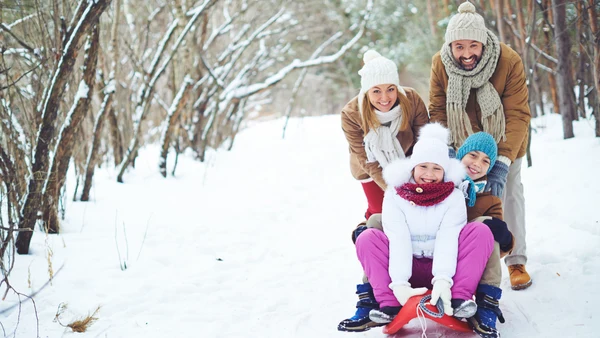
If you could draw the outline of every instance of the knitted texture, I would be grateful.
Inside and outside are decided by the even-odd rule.
[[[422,206],[433,206],[443,201],[451,194],[454,189],[454,182],[444,182],[442,183],[434,183],[420,184],[406,183],[401,186],[395,188],[397,193],[400,197],[417,205]]]
[[[377,52],[373,50],[368,50],[363,57],[364,64],[362,68],[358,73],[361,77],[361,88],[358,97],[359,110],[362,112],[362,106],[365,96],[369,89],[377,85],[390,84],[396,85],[400,92],[401,90],[397,66],[394,62],[382,56]]]
[[[492,169],[488,174],[487,190],[491,191],[492,194],[498,197],[502,198],[505,185],[506,185],[509,168],[506,164],[498,160]]]
[[[469,136],[458,150],[457,153],[457,158],[461,160],[468,153],[472,151],[479,151],[485,153],[489,157],[490,161],[490,165],[487,172],[488,174],[494,165],[496,161],[498,151],[496,142],[493,137],[489,134],[484,132],[479,132]]]
[[[419,138],[413,149],[411,159],[413,162],[413,167],[421,163],[429,162],[439,164],[446,172],[449,168],[450,159],[448,149],[448,145],[449,131],[438,123],[431,123],[421,127],[419,134]]]
[[[485,45],[487,42],[487,29],[483,17],[477,13],[474,5],[467,1],[459,5],[458,13],[451,18],[448,24],[445,35],[445,44],[449,44],[454,41],[461,40],[474,40],[480,42]]]
[[[500,45],[498,39],[492,32],[488,31],[487,36],[488,41],[478,64],[473,70],[464,70],[457,63],[452,54],[451,47],[447,44],[442,47],[441,58],[448,76],[448,83],[446,97],[447,122],[454,146],[460,148],[467,136],[473,134],[472,126],[466,111],[467,102],[472,88],[476,89],[477,102],[481,110],[481,121],[484,131],[492,135],[496,143],[505,140],[505,119],[502,102],[498,93],[489,81],[496,68],[500,53]]]
[[[384,113],[375,110],[375,112],[380,124],[376,129],[371,129],[365,136],[363,140],[365,150],[367,157],[367,163],[378,162],[380,167],[384,168],[394,160],[401,158],[405,158],[405,153],[397,138],[399,127],[402,122],[402,112],[399,104],[389,111]]]

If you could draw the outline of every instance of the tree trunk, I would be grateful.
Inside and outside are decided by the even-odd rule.
[[[427,4],[428,20],[432,36],[435,37],[437,34],[436,23],[435,12],[434,7],[433,0],[427,0]]]
[[[32,168],[32,176],[29,182],[27,196],[20,216],[19,227],[31,230],[20,232],[15,245],[19,254],[28,254],[33,229],[37,219],[42,200],[42,189],[47,177],[49,163],[49,152],[50,144],[55,136],[55,123],[59,106],[62,99],[66,83],[72,72],[76,57],[80,47],[82,38],[108,6],[112,0],[90,0],[87,4],[87,9],[79,18],[76,26],[69,36],[69,40],[65,47],[64,53],[61,57],[46,94],[41,112],[42,122],[39,130]]]
[[[506,39],[504,27],[503,14],[503,7],[504,9],[503,2],[505,0],[493,0],[495,1],[495,5],[496,23],[500,41],[506,43]]]
[[[588,16],[590,20],[590,27],[592,31],[593,36],[595,37],[593,41],[594,51],[594,60],[593,65],[594,83],[596,90],[596,98],[600,101],[600,29],[598,26],[598,14],[595,7],[595,0],[588,0]],[[600,102],[597,102],[595,109],[594,108],[595,113],[596,127],[595,126],[596,137],[600,137]]]
[[[45,186],[43,198],[43,208],[42,219],[48,232],[53,233],[59,233],[58,207],[59,195],[65,181],[69,163],[71,159],[74,139],[76,133],[82,120],[89,109],[91,98],[93,94],[95,79],[98,54],[98,41],[99,37],[98,28],[98,23],[92,29],[91,33],[88,37],[86,44],[86,52],[84,64],[84,75],[77,94],[76,94],[74,104],[70,111],[66,120],[68,124],[64,125],[56,145],[49,175]]]
[[[586,118],[585,99],[585,88],[586,80],[585,82],[586,64],[586,56],[585,43],[584,18],[585,17],[583,9],[583,5],[581,1],[577,1],[576,4],[578,17],[577,24],[577,30],[576,39],[578,46],[579,55],[576,81],[578,88],[578,94],[577,105],[580,116],[585,119]]]
[[[572,101],[572,93],[573,87],[571,83],[570,53],[571,45],[567,29],[566,14],[566,0],[552,0],[554,11],[554,15],[555,29],[554,33],[558,58],[557,83],[557,89],[559,97],[560,110],[563,122],[563,138],[566,139],[574,137],[573,130],[573,122],[575,114],[575,107]]]
[[[166,165],[169,147],[171,142],[172,135],[174,131],[181,112],[187,100],[188,95],[193,83],[192,82],[191,78],[186,76],[178,92],[173,101],[168,113],[168,118],[167,125],[163,134],[162,139],[161,155],[159,162],[159,170],[162,176],[166,177],[167,174],[166,169]]]

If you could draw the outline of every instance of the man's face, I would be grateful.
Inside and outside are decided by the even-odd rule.
[[[481,42],[469,40],[458,40],[451,43],[451,48],[454,59],[457,61],[464,70],[471,70],[475,68],[481,58],[483,51],[483,45]]]

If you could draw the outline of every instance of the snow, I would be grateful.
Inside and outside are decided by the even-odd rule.
[[[239,133],[231,152],[208,152],[205,164],[195,161],[192,153],[180,155],[176,176],[163,179],[158,171],[159,145],[143,148],[125,184],[115,183],[116,169],[97,169],[90,203],[70,201],[75,184],[73,173],[69,173],[65,218],[61,234],[47,236],[37,229],[31,243],[31,255],[17,256],[9,282],[20,292],[30,294],[40,289],[48,279],[47,249],[51,249],[54,280],[35,297],[40,337],[280,337],[385,337],[379,328],[356,334],[337,332],[336,323],[354,313],[355,287],[362,275],[350,237],[350,231],[361,219],[367,204],[359,183],[350,176],[347,145],[337,115],[290,120],[285,139],[280,139],[284,119],[259,123]],[[527,217],[529,264],[534,284],[525,291],[511,291],[505,268],[501,287],[504,291],[501,307],[508,322],[498,325],[503,337],[597,337],[600,325],[595,309],[600,300],[600,217],[597,210],[600,183],[595,174],[600,166],[600,139],[593,137],[593,120],[575,122],[575,138],[562,141],[561,116],[553,115],[533,120],[532,167],[523,169]],[[19,299],[10,291],[0,306],[0,320],[8,337],[36,337],[36,318],[30,301],[22,303],[19,325],[19,307],[6,310]],[[69,304],[60,320],[63,324],[91,313],[99,306],[98,320],[86,333],[74,335],[53,320],[60,303]],[[428,321],[428,337],[477,337],[473,335],[450,332]],[[419,323],[413,320],[398,337],[420,337]],[[168,173],[173,166],[174,155],[168,160]]]

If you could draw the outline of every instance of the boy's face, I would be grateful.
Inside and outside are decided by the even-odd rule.
[[[478,151],[472,151],[463,156],[461,161],[466,168],[467,174],[474,181],[486,175],[489,169],[490,165],[490,160],[488,156],[484,152]]]
[[[417,184],[434,183],[438,183],[443,181],[444,173],[444,169],[440,165],[433,163],[429,162],[425,162],[417,165],[413,170],[413,178]]]
[[[368,98],[370,102],[375,108],[381,112],[389,112],[396,102],[398,98],[398,94],[396,86],[392,84],[384,84],[382,85],[374,86],[368,90]]]
[[[451,43],[451,48],[453,56],[463,69],[469,71],[476,67],[482,55],[483,51],[483,45],[481,42],[468,40],[458,40]]]

